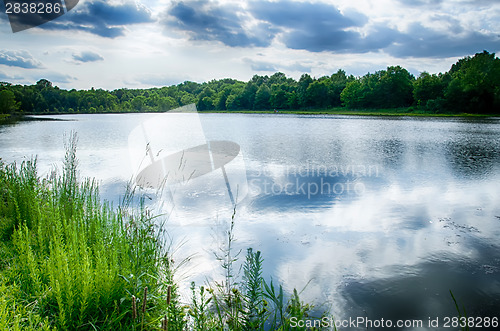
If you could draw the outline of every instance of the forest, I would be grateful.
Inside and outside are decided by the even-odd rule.
[[[162,112],[195,102],[199,111],[284,110],[345,108],[349,110],[360,109],[376,109],[407,108],[428,113],[500,114],[500,60],[494,53],[484,52],[459,59],[446,73],[430,74],[424,71],[417,78],[402,66],[390,66],[385,69],[359,77],[348,75],[342,69],[331,75],[316,78],[304,73],[298,81],[279,72],[269,76],[255,75],[247,82],[228,78],[201,83],[186,81],[180,84],[158,88],[138,89],[121,88],[111,91],[92,88],[88,90],[67,90],[59,88],[46,79],[41,79],[33,85],[16,85],[6,82],[0,82],[0,114],[20,115],[29,114],[126,112]]]

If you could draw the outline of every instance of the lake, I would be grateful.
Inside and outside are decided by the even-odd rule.
[[[225,234],[233,212],[232,200],[236,202],[233,253],[241,251],[237,265],[243,260],[248,247],[262,251],[266,279],[281,282],[288,291],[304,289],[301,299],[315,303],[319,310],[329,309],[339,322],[360,317],[376,322],[382,320],[422,320],[422,327],[402,327],[393,329],[444,330],[446,318],[458,316],[449,290],[470,317],[499,318],[500,294],[500,119],[319,116],[276,114],[203,114],[186,117],[182,114],[147,114],[53,115],[54,121],[38,120],[0,126],[0,156],[4,162],[19,162],[36,155],[40,174],[45,175],[54,167],[61,167],[64,154],[64,136],[77,131],[80,175],[97,178],[101,184],[102,197],[117,205],[129,181],[146,162],[213,141],[233,142],[239,146],[238,157],[224,159],[225,166],[193,179],[166,194],[155,195],[152,189],[145,191],[150,207],[166,212],[164,201],[170,199],[169,212],[165,226],[176,250],[175,261],[190,260],[179,272],[179,280],[186,284],[195,279],[200,286],[206,279],[220,279],[223,273],[214,255],[227,239]],[[439,318],[439,329],[428,325]],[[345,326],[340,329],[367,329]]]

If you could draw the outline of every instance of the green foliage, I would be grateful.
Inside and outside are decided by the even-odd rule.
[[[379,71],[372,74],[369,73],[358,79],[347,83],[345,89],[340,93],[341,100],[346,107],[351,108],[388,108],[409,107],[413,102],[413,85],[414,77],[405,69],[399,66],[394,67],[389,67],[385,70]]]
[[[76,151],[76,135],[68,139],[64,168],[61,174],[53,173],[50,178],[40,179],[36,173],[36,161],[24,161],[20,166],[0,164],[0,232],[2,236],[0,284],[10,296],[0,297],[0,321],[28,329],[35,323],[40,326],[64,330],[87,329],[111,330],[126,329],[150,329],[158,326],[166,311],[172,311],[178,320],[183,318],[178,306],[176,288],[172,283],[172,267],[154,225],[153,218],[143,204],[138,209],[130,207],[131,198],[125,200],[116,212],[109,204],[101,202],[96,184],[92,179],[78,183]],[[141,309],[133,315],[132,302],[135,296]],[[17,312],[14,316],[4,312],[6,307],[15,307],[8,310]],[[170,300],[165,300],[167,286],[170,290]]]
[[[496,58],[494,53],[492,54],[485,51],[482,53],[477,53],[473,58],[469,57],[462,59],[450,70],[451,76],[451,80],[445,91],[445,95],[450,109],[462,112],[483,113],[497,113],[500,109],[500,59]]]
[[[255,109],[260,110],[269,109],[271,106],[270,100],[271,96],[271,92],[269,87],[268,86],[264,84],[260,86],[255,95],[255,102],[254,107]]]
[[[16,296],[14,289],[3,284],[0,284],[0,330],[11,330],[15,331],[26,330],[24,331],[33,330],[41,330],[45,331],[54,330],[56,329],[50,325],[48,318],[42,318],[36,310],[35,302],[26,305],[18,302],[15,298]]]
[[[177,85],[145,89],[119,89],[112,91],[91,88],[90,90],[62,90],[45,79],[41,79],[34,85],[13,85],[9,83],[0,83],[0,114],[33,113],[55,113],[74,112],[78,113],[109,112],[162,112],[195,102],[199,111],[252,110],[271,110],[326,109],[344,106],[350,109],[383,109],[415,106],[420,112],[435,113],[472,113],[491,114],[500,112],[500,59],[485,51],[474,56],[460,59],[447,73],[431,74],[424,72],[416,79],[405,69],[400,66],[393,66],[359,77],[349,76],[341,69],[329,76],[313,77],[304,73],[297,82],[280,71],[269,76],[254,75],[248,82],[244,82],[228,78],[201,83],[187,81]]]
[[[445,79],[442,75],[430,74],[426,72],[422,72],[419,76],[414,83],[414,87],[413,94],[414,98],[417,102],[418,106],[422,107],[425,109],[433,110],[433,101],[444,98],[444,90],[446,87],[446,83]]]
[[[0,114],[9,114],[14,112],[18,110],[19,108],[19,103],[16,102],[15,96],[13,92],[9,90],[0,90]]]

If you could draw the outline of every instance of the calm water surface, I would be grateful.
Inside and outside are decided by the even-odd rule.
[[[427,330],[428,319],[440,318],[441,327],[446,316],[455,316],[456,312],[449,291],[466,307],[468,316],[500,317],[500,119],[414,118],[224,114],[202,114],[200,117],[206,140],[232,140],[240,145],[249,192],[238,202],[235,230],[236,245],[242,260],[247,246],[263,252],[266,277],[282,282],[288,290],[305,288],[302,299],[324,304],[320,308],[330,309],[338,320],[361,317],[376,320],[420,319]],[[73,130],[79,134],[78,153],[81,175],[95,177],[102,182],[102,197],[117,202],[135,171],[129,137],[140,122],[155,116],[150,114],[55,115],[64,121],[31,121],[0,127],[0,157],[5,161],[21,161],[36,155],[41,175],[60,165],[64,155],[63,136]],[[202,198],[211,192],[210,186],[216,179],[206,179],[207,187],[197,189],[184,198],[167,221],[167,227],[176,245],[182,244],[177,253],[178,260],[191,256],[191,261],[179,276],[183,281],[218,279],[222,273],[213,254],[224,241],[224,232],[231,215],[231,206],[216,207]],[[195,144],[188,132],[184,142]]]

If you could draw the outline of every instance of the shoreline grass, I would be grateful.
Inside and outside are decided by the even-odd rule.
[[[101,330],[138,329],[138,322],[130,313],[134,296],[140,297],[146,287],[153,298],[162,298],[163,286],[169,286],[168,272],[163,274],[167,279],[160,283],[161,267],[166,257],[161,255],[161,246],[151,229],[152,223],[150,217],[144,208],[131,212],[125,204],[116,211],[106,202],[101,202],[96,181],[88,179],[78,183],[76,151],[76,136],[68,141],[64,167],[62,174],[53,173],[50,178],[39,178],[36,171],[36,160],[25,161],[20,166],[0,164],[0,190],[2,204],[0,208],[2,247],[0,275],[5,292],[14,297],[13,302],[29,307],[28,316],[17,316],[10,327],[20,324],[22,328],[31,328],[31,324],[26,325],[23,320],[44,321],[40,326],[58,330],[97,329]],[[156,311],[164,308],[161,299],[150,299],[145,309],[154,316]],[[145,324],[155,323],[154,319],[146,315]]]
[[[200,113],[233,113],[254,114],[285,114],[308,115],[335,115],[358,116],[373,116],[382,117],[386,116],[403,117],[476,117],[480,118],[493,117],[500,117],[500,114],[483,114],[461,113],[432,113],[414,109],[410,107],[406,108],[382,109],[350,109],[339,107],[340,108],[322,109],[310,109],[288,110],[278,110],[277,113],[273,110],[264,110],[260,111],[254,110],[208,111],[203,111]]]
[[[335,107],[337,108],[315,109],[279,110],[276,113],[274,109],[260,110],[209,110],[199,111],[199,113],[217,113],[262,114],[276,114],[315,115],[331,115],[354,116],[396,117],[444,117],[479,118],[500,117],[500,114],[484,114],[468,113],[432,112],[426,111],[413,107],[378,109],[350,109],[343,107]],[[164,113],[153,111],[140,112],[116,111],[109,111],[107,112],[92,113],[90,112],[64,112],[42,113],[25,113],[22,117],[10,118],[7,115],[3,120],[0,114],[0,124],[15,121],[26,120],[31,116],[71,115],[80,114],[147,114]]]

